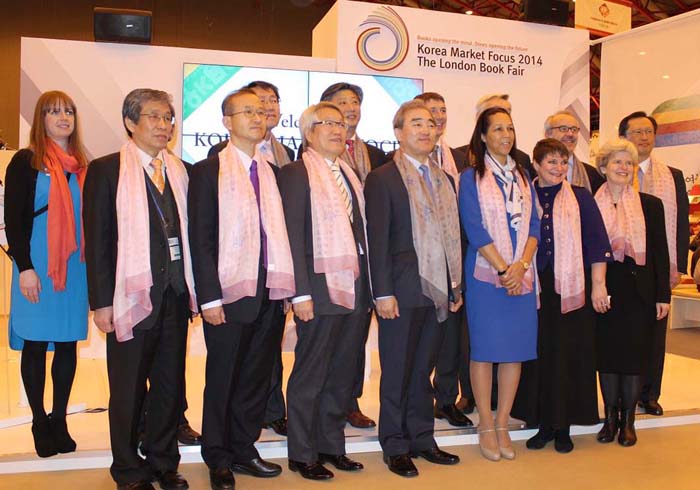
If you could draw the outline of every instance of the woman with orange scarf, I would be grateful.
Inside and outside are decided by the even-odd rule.
[[[646,372],[649,360],[654,322],[668,315],[670,296],[669,269],[669,255],[665,229],[664,209],[660,198],[637,191],[638,154],[635,146],[627,140],[615,139],[602,146],[597,159],[597,168],[607,181],[596,191],[595,200],[601,212],[612,250],[614,261],[607,265],[606,283],[610,301],[610,310],[597,316],[596,347],[597,366],[605,410],[605,420],[596,440],[602,443],[612,443],[619,429],[618,443],[623,446],[633,446],[637,440],[634,425],[636,404],[641,392],[641,375]]]
[[[88,310],[81,213],[83,185],[87,162],[78,132],[78,120],[74,102],[64,92],[50,91],[40,95],[35,108],[29,147],[16,153],[8,166],[6,176],[5,219],[9,252],[14,262],[12,282],[10,319],[8,323],[11,349],[22,350],[21,373],[33,417],[32,430],[37,454],[42,457],[74,451],[77,446],[67,431],[66,411],[76,369],[76,342],[86,338]],[[46,371],[46,349],[55,350],[51,371],[53,383],[53,405],[51,414],[46,413],[43,400]]]

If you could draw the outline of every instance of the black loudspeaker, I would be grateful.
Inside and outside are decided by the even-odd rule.
[[[150,11],[94,7],[94,37],[95,41],[139,43],[147,44],[151,42],[151,31],[152,23]]]
[[[530,22],[555,25],[560,26],[565,26],[568,24],[569,12],[569,5],[568,1],[556,0],[524,0],[524,17],[526,21]]]

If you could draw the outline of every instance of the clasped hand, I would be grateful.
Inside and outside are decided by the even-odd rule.
[[[507,294],[513,296],[521,294],[522,282],[524,275],[526,271],[523,265],[520,261],[516,261],[508,266],[505,273],[499,277],[501,285],[507,289]]]

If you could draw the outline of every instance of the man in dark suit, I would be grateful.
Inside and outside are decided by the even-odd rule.
[[[402,104],[394,118],[393,125],[400,148],[394,156],[394,160],[371,172],[366,182],[367,221],[372,283],[379,323],[379,351],[381,367],[379,438],[384,454],[384,460],[391,471],[402,476],[416,476],[418,472],[410,456],[419,456],[435,464],[457,464],[460,458],[440,450],[434,439],[433,399],[430,375],[434,367],[443,332],[438,323],[446,320],[448,311],[456,312],[462,305],[461,288],[461,246],[456,196],[452,179],[432,162],[429,157],[436,144],[436,124],[430,112],[421,100],[413,100]]]
[[[465,310],[463,306],[456,312],[448,314],[448,318],[442,326],[444,330],[444,338],[437,358],[433,383],[435,394],[435,418],[446,419],[452,426],[463,427],[473,425],[469,418],[455,405],[461,385],[464,399],[471,400],[471,393],[469,377],[469,362],[468,335],[466,327]],[[430,111],[436,123],[436,134],[438,141],[430,157],[457,182],[461,172],[466,166],[466,155],[448,146],[444,138],[448,120],[447,110],[444,97],[436,92],[426,92],[415,97],[415,99],[422,100]]]
[[[594,195],[605,180],[593,166],[579,160],[575,153],[580,131],[580,125],[575,115],[568,111],[560,111],[546,118],[544,126],[544,133],[547,138],[553,138],[562,142],[566,147],[569,153],[569,157],[567,175],[567,180],[573,185],[584,187]]]
[[[689,217],[689,202],[682,171],[664,164],[653,153],[657,124],[656,120],[641,110],[630,114],[621,120],[618,129],[618,134],[632,142],[637,148],[639,160],[638,182],[640,191],[654,195],[663,201],[669,254],[671,265],[671,288],[675,287],[680,280],[680,275],[687,273],[688,259],[688,247],[690,238]],[[668,317],[656,321],[653,335],[648,374],[643,378],[640,404],[649,415],[663,415],[663,409],[658,402],[660,396],[665,356],[666,333]],[[672,178],[674,192],[664,193],[663,189],[669,186]],[[668,180],[668,186],[663,183],[664,178]],[[672,232],[675,224],[675,233]]]
[[[252,81],[243,88],[250,88],[257,94],[262,103],[266,113],[265,123],[266,127],[265,138],[257,145],[263,157],[270,163],[280,168],[290,162],[294,157],[293,150],[276,139],[272,131],[278,125],[281,116],[280,109],[280,100],[279,89],[275,85],[265,81]],[[274,362],[268,398],[265,413],[263,427],[271,429],[279,435],[287,436],[287,425],[285,403],[282,387],[283,369],[282,361],[281,342],[280,347],[274,354]],[[228,139],[211,147],[208,153],[208,157],[213,157],[226,147]],[[286,315],[284,311],[277,320],[284,326]]]
[[[292,300],[298,335],[294,365],[287,387],[289,468],[312,480],[329,479],[335,475],[322,465],[327,462],[344,471],[358,471],[364,467],[346,456],[344,428],[358,362],[358,353],[367,338],[367,315],[370,305],[369,280],[364,227],[364,201],[361,182],[347,163],[339,159],[345,150],[346,124],[340,110],[332,103],[320,102],[304,111],[300,119],[300,128],[306,145],[302,159],[283,168],[279,180],[295,268],[296,295]]]
[[[367,174],[372,170],[384,164],[387,160],[386,154],[375,146],[364,141],[358,136],[356,131],[361,119],[361,106],[363,99],[363,92],[360,86],[342,82],[327,87],[321,95],[321,100],[335,104],[342,112],[347,125],[346,146],[341,158],[355,169],[359,176],[362,183],[364,184]],[[347,419],[349,424],[357,428],[371,428],[376,426],[375,421],[363,414],[359,406],[359,399],[362,395],[364,382],[366,337],[358,353],[359,360],[353,390],[353,396]],[[368,334],[372,316],[371,310],[367,315],[366,322]]]
[[[509,94],[488,94],[481,97],[476,104],[476,115],[475,120],[485,110],[492,107],[500,107],[504,109],[510,114],[512,110],[512,106],[509,100]],[[535,178],[537,174],[531,162],[529,154],[516,148],[514,160],[527,171],[531,179]],[[467,157],[467,162],[470,162],[469,148],[469,144],[460,147],[456,150],[463,152]]]
[[[189,196],[189,217],[195,284],[202,311],[207,352],[202,431],[202,456],[210,471],[210,482],[214,490],[234,489],[233,471],[260,477],[271,477],[281,473],[281,466],[261,459],[254,445],[261,432],[275,354],[280,345],[283,325],[279,320],[282,307],[271,280],[283,270],[271,251],[278,245],[286,250],[291,277],[291,256],[283,223],[283,213],[274,175],[278,169],[265,161],[256,148],[265,133],[265,110],[254,90],[244,88],[228,95],[222,103],[223,123],[230,133],[229,144],[221,153],[198,163],[193,168]],[[276,235],[271,227],[276,219],[283,229]]]
[[[187,167],[166,150],[174,120],[174,110],[168,93],[150,89],[137,89],[128,94],[123,102],[122,117],[129,139],[120,151],[94,160],[89,167],[84,189],[84,216],[85,250],[90,304],[95,313],[94,320],[100,330],[107,333],[107,359],[110,390],[109,413],[111,447],[113,458],[111,473],[120,490],[153,490],[152,480],[157,478],[162,489],[186,489],[189,484],[176,472],[180,457],[176,437],[182,402],[189,298],[190,308],[196,310],[186,225]],[[150,386],[148,411],[145,422],[145,462],[137,453],[137,429],[148,382]]]

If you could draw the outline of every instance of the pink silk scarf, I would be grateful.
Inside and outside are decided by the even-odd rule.
[[[218,182],[219,228],[218,247],[219,253],[218,272],[224,304],[229,304],[248,296],[255,296],[257,288],[259,263],[261,250],[260,228],[261,222],[267,237],[267,273],[266,286],[271,300],[279,300],[293,296],[295,290],[293,264],[281,198],[274,173],[257,149],[253,157],[257,164],[260,187],[260,209],[250,179],[233,144],[229,142],[219,155],[220,160]]]
[[[359,275],[359,261],[356,244],[345,204],[333,174],[326,160],[317,152],[308,146],[302,157],[309,179],[313,236],[314,272],[325,274],[330,300],[334,304],[353,310],[355,306],[354,282]],[[364,225],[365,221],[365,209],[362,185],[354,170],[344,160],[336,159],[354,193]],[[362,247],[366,254],[368,247],[364,242]]]
[[[153,284],[150,261],[150,243],[149,218],[146,183],[144,177],[144,169],[140,162],[136,144],[131,139],[120,148],[120,164],[116,200],[118,235],[117,259],[113,311],[114,325],[117,341],[122,342],[133,339],[133,327],[151,314],[153,308],[150,298],[150,290]],[[185,280],[189,293],[189,306],[191,311],[196,313],[197,309],[188,233],[187,197],[188,175],[183,163],[167,151],[163,151],[160,156],[166,165],[168,179],[174,196],[179,217],[180,231]]]
[[[643,266],[646,262],[646,224],[641,205],[639,193],[634,190],[631,185],[626,186],[616,206],[607,182],[600,187],[595,196],[596,202],[601,212],[612,249],[614,259],[619,262],[623,262],[625,256],[631,257],[637,265]]]

